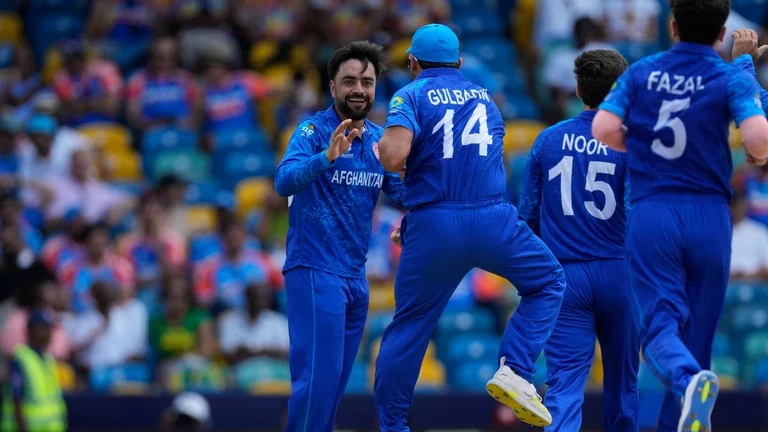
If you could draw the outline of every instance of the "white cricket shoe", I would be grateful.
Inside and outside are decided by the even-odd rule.
[[[551,415],[542,402],[542,398],[538,393],[533,384],[520,377],[505,364],[505,356],[500,359],[500,367],[486,385],[487,392],[496,400],[513,409],[518,419],[530,425],[542,427],[550,425],[552,421]]]

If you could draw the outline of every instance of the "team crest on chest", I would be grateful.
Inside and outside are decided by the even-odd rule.
[[[380,156],[378,148],[378,144],[376,141],[372,146],[374,154],[377,160],[380,160]]]

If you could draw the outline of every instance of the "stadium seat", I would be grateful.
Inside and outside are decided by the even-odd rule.
[[[132,149],[125,149],[123,150],[108,152],[104,153],[104,172],[107,174],[106,179],[119,182],[139,182],[142,178],[141,158]]]
[[[480,308],[463,311],[459,311],[451,313],[447,312],[442,315],[437,324],[437,330],[440,337],[451,336],[461,333],[480,333],[493,334],[495,331],[495,319],[493,315],[490,311]]]
[[[522,93],[508,95],[507,100],[503,108],[504,112],[508,114],[510,118],[526,120],[540,120],[540,111],[538,106],[529,95]]]
[[[397,41],[391,45],[389,49],[388,56],[390,60],[396,65],[401,67],[405,67],[408,57],[407,51],[411,44],[411,38],[402,38]]]
[[[367,334],[367,339],[371,342],[381,337],[383,333],[386,328],[391,322],[394,314],[391,312],[384,312],[370,315],[368,319],[366,332]]]
[[[760,24],[763,23],[768,13],[768,0],[732,0],[731,4],[732,10],[738,13],[752,22]]]
[[[739,378],[740,374],[738,361],[730,356],[725,355],[721,356],[712,356],[711,369],[717,376],[722,390],[733,390],[737,388],[739,384]]]
[[[764,305],[760,304],[745,304],[735,306],[729,312],[731,329],[738,335],[744,335],[753,331],[765,329],[768,325],[768,311]]]
[[[284,64],[279,64],[268,67],[264,72],[264,76],[271,84],[273,86],[277,88],[289,88],[293,80],[294,70],[292,66]]]
[[[186,222],[187,220],[188,227],[191,232],[208,232],[216,230],[217,220],[217,215],[215,210],[213,207],[205,206],[197,206],[195,207],[190,207],[187,211]]]
[[[450,387],[454,391],[464,393],[484,393],[486,384],[491,377],[495,374],[499,366],[498,361],[470,361],[458,365],[449,382]]]
[[[461,334],[452,337],[448,343],[447,352],[441,358],[450,369],[465,361],[493,362],[498,361],[498,354],[499,346],[501,341],[499,336],[491,334]]]
[[[280,133],[279,146],[280,144],[279,151],[281,157],[287,149],[290,140],[298,124],[291,124],[283,129]]]
[[[254,382],[250,388],[250,392],[255,395],[276,395],[289,396],[291,393],[291,380],[277,380],[275,381]]]
[[[151,177],[154,179],[161,179],[164,175],[173,174],[188,181],[203,181],[209,179],[211,174],[211,162],[209,156],[197,150],[170,150],[158,153],[149,159],[151,166]]]
[[[252,129],[240,129],[228,130],[216,133],[214,136],[216,151],[230,151],[234,149],[254,151],[268,151],[269,149],[267,138],[261,130],[254,128]]]
[[[604,377],[604,371],[602,355],[599,343],[596,342],[595,347],[595,353],[588,377],[587,385],[597,389],[602,389]]]
[[[479,10],[490,12],[497,12],[499,5],[499,0],[450,0],[451,9],[453,14],[457,15],[468,12]]]
[[[641,362],[638,373],[638,389],[641,391],[662,391],[664,388],[657,378],[653,374],[649,367],[643,362]]]
[[[174,366],[168,374],[167,379],[165,384],[168,389],[174,392],[188,391],[207,392],[216,392],[223,391],[227,385],[227,371],[219,365],[208,360],[194,359],[186,360],[181,363]]]
[[[57,377],[60,385],[63,392],[67,392],[75,390],[76,385],[76,377],[75,372],[71,365],[67,363],[61,362],[57,362]]]
[[[236,387],[246,390],[252,389],[255,383],[266,382],[285,381],[290,382],[290,370],[287,362],[263,357],[256,357],[243,361],[234,368],[234,379]]]
[[[132,390],[136,387],[146,387],[150,382],[151,373],[149,369],[146,365],[140,364],[129,364],[117,366],[97,368],[93,369],[90,374],[90,387],[93,392],[109,392],[121,387]]]
[[[144,190],[144,185],[139,182],[110,182],[111,186],[112,186],[123,192],[135,197],[139,197]]]
[[[423,389],[438,390],[444,388],[446,384],[446,374],[445,367],[440,362],[433,358],[425,357],[424,361],[423,361],[416,386],[417,389]]]
[[[265,200],[274,188],[273,183],[270,179],[264,178],[246,178],[238,183],[235,189],[235,195],[238,217],[243,218],[253,210],[262,207]]]
[[[255,153],[247,151],[233,151],[222,154],[218,153],[214,155],[214,173],[221,182],[222,186],[230,190],[234,189],[239,182],[247,178],[254,177],[270,176],[274,173],[275,163],[272,155],[268,153]]]
[[[212,181],[190,183],[186,188],[185,197],[185,202],[189,205],[209,205],[214,206],[217,202],[219,194],[222,192],[220,187],[216,181],[212,180]]]
[[[718,331],[715,335],[713,343],[713,347],[712,352],[713,356],[729,355],[731,351],[730,341],[728,337],[722,332]]]
[[[479,9],[472,9],[464,12],[460,15],[454,16],[453,21],[457,29],[457,32],[462,39],[468,39],[479,36],[485,37],[492,36],[498,36],[500,37],[504,35],[505,24],[496,12]]]
[[[509,40],[501,38],[492,38],[481,37],[469,39],[463,44],[463,50],[478,57],[490,69],[496,71],[504,70],[505,67],[509,67],[517,65],[517,53],[515,48]]]
[[[67,14],[58,14],[46,15],[33,25],[32,36],[32,45],[38,57],[41,58],[48,49],[63,40],[76,38],[80,36],[84,28],[84,22],[82,18],[74,14],[65,13]]]
[[[529,151],[532,145],[539,133],[546,128],[546,125],[535,121],[513,121],[505,123],[506,134],[504,138],[504,152],[508,153],[520,151]]]
[[[368,383],[368,371],[369,367],[368,364],[361,362],[356,362],[353,366],[349,381],[345,391],[348,394],[369,394],[371,389]]]
[[[12,66],[13,62],[14,51],[15,47],[13,45],[5,43],[0,43],[0,69],[3,69]]]
[[[89,4],[89,0],[29,0],[28,2],[30,15],[58,14],[65,13],[74,13],[80,16],[84,17],[88,10]]]
[[[92,124],[80,128],[77,130],[87,138],[92,141],[93,145],[106,151],[122,151],[131,150],[131,135],[129,130],[124,126],[117,124]]]
[[[546,381],[547,371],[546,360],[542,352],[538,358],[536,362],[536,369],[535,373],[533,377],[533,383],[536,387],[540,389],[546,386]]]
[[[768,358],[768,331],[758,331],[748,335],[744,341],[744,358],[746,363],[752,363],[764,358]]]
[[[24,33],[23,24],[20,18],[16,14],[8,12],[0,12],[0,43],[16,46],[21,45],[24,39]]]
[[[263,39],[255,43],[251,48],[249,54],[249,62],[252,68],[257,71],[262,72],[265,70],[267,65],[276,57],[279,52],[280,48],[279,44],[275,41],[267,38],[268,39]]]
[[[394,310],[395,303],[394,298],[394,287],[390,285],[391,286],[371,286],[369,290],[370,293],[369,298],[369,311],[390,311]]]
[[[753,383],[763,392],[768,391],[768,358],[763,358],[757,362],[754,366],[754,373],[752,379]]]
[[[196,132],[188,130],[176,128],[159,128],[148,131],[143,135],[141,153],[145,156],[168,150],[192,150],[197,148],[199,137]]]

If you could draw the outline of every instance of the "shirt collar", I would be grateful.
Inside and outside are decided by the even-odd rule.
[[[597,110],[584,110],[576,116],[576,118],[581,119],[587,120],[588,121],[592,121],[594,118],[597,112]]]
[[[423,70],[421,74],[417,78],[417,79],[433,77],[440,76],[457,76],[462,75],[459,69],[451,68],[434,68]]]
[[[324,113],[326,118],[334,130],[342,121],[337,114],[335,109],[335,105],[332,104]],[[368,121],[366,118],[363,123],[363,129],[358,137],[362,137],[362,135],[365,134],[368,129]]]
[[[685,42],[677,42],[671,49],[671,51],[676,52],[683,52],[715,57],[719,57],[719,55],[716,51],[712,46],[699,44],[695,43]]]

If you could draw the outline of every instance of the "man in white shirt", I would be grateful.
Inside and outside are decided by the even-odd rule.
[[[747,218],[748,202],[743,192],[736,191],[731,206],[733,229],[730,277],[731,281],[747,281],[764,282],[768,281],[768,228],[757,222]]]
[[[289,344],[288,319],[282,314],[270,309],[273,302],[271,289],[263,285],[253,284],[246,288],[246,309],[232,309],[224,313],[219,319],[218,327],[219,333],[219,347],[230,364],[235,364],[253,357],[263,356],[281,359],[287,359]]]

